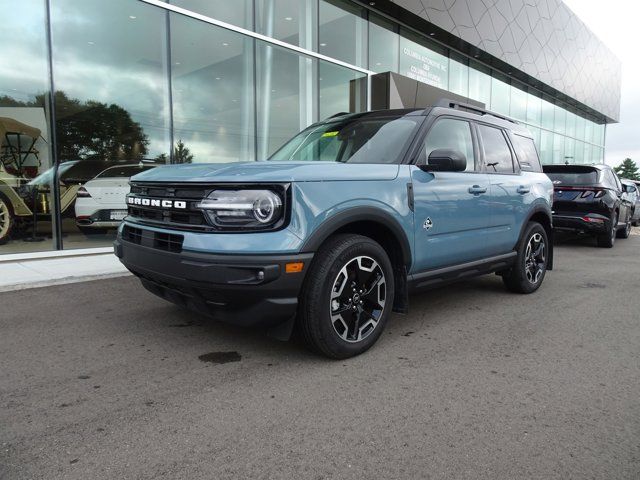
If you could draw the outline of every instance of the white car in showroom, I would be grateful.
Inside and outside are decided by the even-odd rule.
[[[142,164],[126,164],[108,168],[78,189],[75,206],[76,225],[80,231],[87,235],[107,233],[108,229],[116,229],[127,214],[126,196],[129,192],[129,181],[130,177],[142,172],[156,167],[156,165]]]

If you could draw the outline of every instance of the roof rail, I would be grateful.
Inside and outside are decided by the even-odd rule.
[[[465,103],[450,99],[442,98],[433,107],[439,107],[452,108],[470,112],[477,113],[481,115],[489,115],[513,123],[517,123],[517,121],[507,116],[501,115],[496,113],[471,104]]]

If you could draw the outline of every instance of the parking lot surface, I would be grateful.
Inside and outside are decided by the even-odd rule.
[[[381,340],[367,354],[345,361],[330,361],[307,352],[299,343],[273,341],[260,333],[219,324],[172,306],[144,291],[135,278],[121,278],[0,294],[0,479],[243,479],[327,479],[331,478],[464,479],[569,478],[640,479],[640,235],[618,241],[612,250],[594,248],[592,240],[564,239],[557,244],[555,267],[536,294],[525,296],[506,293],[498,276],[486,276],[413,297],[409,316],[394,315]]]

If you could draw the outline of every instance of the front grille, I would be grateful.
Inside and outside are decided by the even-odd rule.
[[[181,253],[184,237],[181,235],[158,232],[138,228],[125,225],[122,231],[122,239],[135,244],[169,252],[176,253]]]
[[[128,214],[139,222],[156,226],[173,229],[193,231],[204,231],[213,230],[212,226],[208,223],[202,210],[194,208],[196,204],[207,196],[212,189],[211,187],[205,188],[201,186],[172,186],[136,184],[131,184],[131,193],[137,197],[185,202],[187,209],[162,208],[139,205],[128,205]]]

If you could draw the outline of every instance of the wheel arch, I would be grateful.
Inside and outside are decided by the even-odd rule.
[[[408,309],[407,273],[412,263],[412,253],[408,237],[401,225],[391,214],[377,208],[369,207],[355,207],[342,211],[327,219],[310,235],[301,248],[301,252],[316,252],[327,239],[335,234],[350,233],[366,236],[379,243],[386,252],[393,266],[396,289],[393,310],[400,313],[406,313]]]
[[[519,243],[521,239],[527,224],[532,221],[540,223],[545,230],[549,242],[548,249],[549,255],[547,267],[548,271],[553,269],[554,253],[553,254],[554,247],[553,243],[554,243],[552,215],[548,207],[542,205],[538,205],[530,212],[522,226],[518,240]]]

